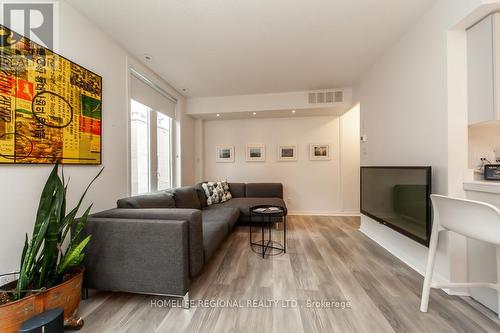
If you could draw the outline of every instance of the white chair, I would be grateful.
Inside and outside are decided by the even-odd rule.
[[[486,203],[475,201],[454,198],[438,195],[431,195],[431,198],[434,210],[434,216],[427,264],[422,293],[420,311],[427,312],[430,292],[430,288],[470,288],[483,287],[495,289],[498,293],[499,309],[500,307],[500,210],[494,206]],[[432,282],[432,277],[439,235],[440,231],[452,231],[470,238],[490,243],[496,245],[497,273],[497,283],[484,283],[480,282],[464,283],[436,283]]]

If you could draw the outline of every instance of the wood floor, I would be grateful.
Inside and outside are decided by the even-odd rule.
[[[82,332],[313,332],[500,332],[500,326],[457,297],[450,296],[439,290],[432,290],[428,314],[419,313],[422,277],[378,245],[359,232],[359,218],[290,216],[288,220],[288,253],[264,260],[249,249],[248,231],[245,226],[235,230],[192,286],[190,294],[192,300],[238,300],[245,304],[249,300],[284,300],[273,307],[256,308],[248,307],[236,307],[232,302],[233,307],[194,307],[189,310],[163,307],[167,298],[139,295],[100,292],[91,294],[90,298],[82,303],[80,313],[86,322]],[[351,308],[336,308],[324,302],[329,300],[350,301]],[[307,304],[308,299],[323,303]],[[151,301],[156,301],[160,306],[152,306]],[[292,300],[298,301],[298,306],[293,306]]]

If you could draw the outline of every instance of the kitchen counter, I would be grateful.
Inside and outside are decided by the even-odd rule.
[[[488,181],[483,180],[479,181],[474,181],[464,182],[463,187],[464,190],[467,191],[483,192],[490,193],[495,193],[500,194],[500,181]]]

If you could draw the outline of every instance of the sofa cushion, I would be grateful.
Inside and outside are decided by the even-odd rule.
[[[174,208],[176,207],[174,198],[173,194],[166,192],[158,192],[156,193],[147,194],[143,195],[139,195],[121,199],[117,201],[117,207],[120,208]]]
[[[229,188],[233,198],[241,198],[246,196],[245,193],[245,188],[246,184],[244,183],[229,183]]]
[[[270,205],[281,206],[286,208],[286,205],[283,199],[279,198],[234,198],[224,203],[213,205],[208,207],[203,211],[210,210],[216,210],[222,208],[236,208],[240,210],[240,214],[245,216],[249,216],[249,207],[259,205]],[[240,221],[241,219],[242,216],[240,216]]]
[[[227,224],[223,221],[214,221],[208,222],[204,220],[203,223],[203,239],[204,255],[204,259],[205,263],[210,259],[223,242],[225,238],[229,233]]]
[[[234,208],[216,207],[220,205],[216,205],[214,209],[204,209],[202,212],[202,217],[204,225],[208,223],[223,221],[227,224],[229,233],[232,230],[238,219],[240,215],[240,209]]]
[[[174,196],[175,202],[177,208],[182,208],[201,209],[201,205],[195,188],[191,186],[185,186],[187,187],[182,187],[171,190]]]
[[[283,185],[280,183],[247,183],[245,189],[246,197],[272,197],[283,198]]]

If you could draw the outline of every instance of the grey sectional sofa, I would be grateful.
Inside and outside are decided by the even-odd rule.
[[[118,200],[117,208],[90,215],[82,236],[93,234],[87,249],[84,264],[86,268],[84,284],[86,288],[111,291],[182,296],[187,297],[191,280],[197,276],[238,222],[249,222],[249,207],[262,204],[278,205],[287,208],[283,199],[283,185],[278,183],[229,183],[233,199],[223,203],[207,206],[206,198],[200,184],[195,186],[183,187],[157,193],[126,198]]]

